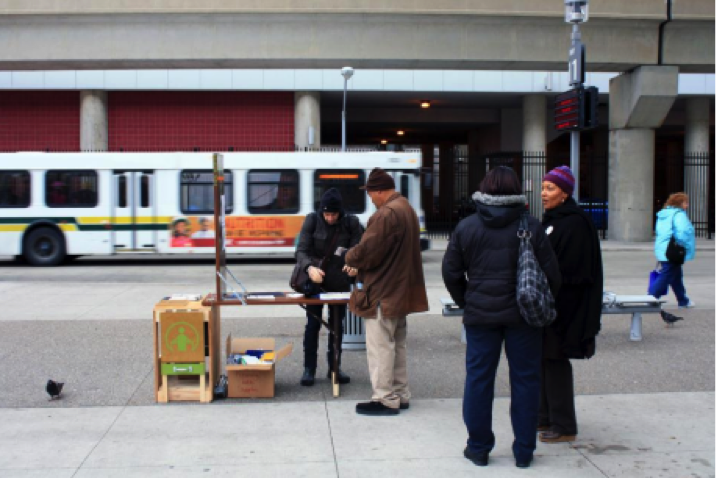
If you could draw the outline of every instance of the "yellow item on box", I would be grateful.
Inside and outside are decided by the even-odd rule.
[[[275,352],[271,351],[263,354],[261,358],[262,361],[274,361],[275,357],[274,353]]]

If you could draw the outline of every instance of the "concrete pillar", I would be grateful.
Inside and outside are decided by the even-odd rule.
[[[609,122],[610,135],[609,148],[609,239],[628,242],[651,241],[653,231],[653,197],[655,138],[654,129],[662,124],[677,96],[678,68],[670,66],[643,66],[610,80],[610,99]]]
[[[523,151],[532,152],[544,152],[546,149],[546,117],[547,99],[545,95],[538,94],[536,95],[527,95],[523,97]]]
[[[609,180],[609,239],[623,241],[648,241],[652,239],[653,211],[653,191],[655,140],[655,133],[653,129],[618,129],[610,131]]]
[[[523,96],[523,134],[522,149],[525,154],[522,169],[523,186],[525,194],[527,195],[531,213],[537,217],[541,217],[543,210],[543,206],[541,198],[541,181],[545,174],[546,162],[546,121],[547,99],[545,95],[538,94]]]
[[[321,146],[320,92],[301,92],[295,92],[295,145],[299,148],[317,148]]]
[[[684,175],[684,190],[690,197],[688,214],[697,229],[701,229],[707,226],[708,221],[709,181],[709,154],[710,132],[710,103],[708,98],[700,97],[693,97],[686,100],[685,148]]]
[[[86,90],[80,92],[80,150],[95,150],[106,151],[108,148],[108,123],[107,92],[99,90]]]
[[[710,106],[709,99],[705,97],[692,97],[686,99],[685,154],[709,152],[710,128]]]

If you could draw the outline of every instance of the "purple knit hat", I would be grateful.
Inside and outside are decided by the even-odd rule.
[[[575,185],[575,180],[571,169],[567,166],[559,166],[550,171],[544,176],[543,181],[548,181],[553,183],[570,196],[572,196]]]

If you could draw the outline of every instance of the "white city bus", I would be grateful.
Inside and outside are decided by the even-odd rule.
[[[0,153],[0,255],[24,257],[29,264],[51,266],[77,256],[149,253],[172,254],[210,253],[214,250],[212,153]],[[358,216],[364,225],[375,209],[364,191],[360,190],[372,168],[381,167],[393,175],[398,190],[409,199],[420,219],[423,250],[430,246],[424,234],[424,217],[420,204],[420,152],[368,152],[224,153],[226,192],[226,241],[228,254],[292,255],[306,214],[315,210],[324,191],[332,186],[338,188],[342,194],[346,211]]]

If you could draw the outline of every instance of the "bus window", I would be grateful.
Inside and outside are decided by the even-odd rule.
[[[117,206],[121,208],[127,208],[127,180],[125,176],[119,176],[118,181],[118,202]]]
[[[345,212],[349,214],[359,214],[365,212],[366,206],[366,196],[365,191],[358,188],[365,184],[365,174],[363,170],[317,170],[314,174],[314,209],[317,210],[320,204],[320,200],[324,192],[331,188],[336,188],[340,193],[342,197]]]
[[[98,191],[97,182],[97,174],[95,171],[65,170],[48,170],[45,176],[45,198],[47,207],[80,208],[92,208],[97,206]]]
[[[140,208],[146,208],[150,206],[149,194],[149,190],[150,186],[149,185],[149,176],[145,174],[141,174],[140,181]]]
[[[25,208],[29,206],[30,202],[30,174],[26,171],[0,171],[0,207],[5,208]]]
[[[214,210],[213,170],[182,170],[180,176],[180,208],[183,214],[213,214]],[[226,201],[225,210],[225,214],[230,214],[233,210],[233,181],[231,172],[225,171],[224,177]],[[148,182],[148,178],[145,174],[142,178],[142,205],[145,201],[145,178]],[[148,183],[146,183],[146,203],[149,204],[149,194]]]
[[[286,214],[297,213],[299,209],[299,175],[297,170],[249,170],[247,177],[248,205],[248,211],[253,214]]]
[[[400,192],[406,199],[410,200],[410,183],[411,177],[407,174],[402,174],[400,178]]]

